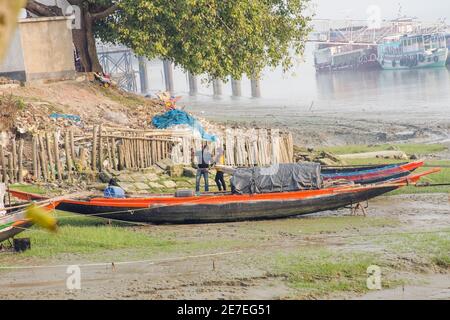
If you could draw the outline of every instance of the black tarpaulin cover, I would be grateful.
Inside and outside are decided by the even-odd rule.
[[[321,166],[317,163],[300,163],[298,164],[278,164],[267,167],[242,168],[235,170],[231,179],[231,183],[235,193],[244,194],[258,193],[277,192],[302,190],[311,189],[319,189],[322,187]]]

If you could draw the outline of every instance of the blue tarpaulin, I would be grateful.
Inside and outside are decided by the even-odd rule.
[[[165,129],[177,125],[184,125],[182,124],[188,125],[195,130],[198,131],[202,138],[203,139],[209,141],[216,141],[216,137],[207,133],[206,132],[198,120],[193,117],[186,112],[182,110],[174,109],[167,112],[161,115],[154,116],[152,120],[152,124],[159,129]]]

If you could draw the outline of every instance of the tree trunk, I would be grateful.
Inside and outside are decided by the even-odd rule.
[[[81,21],[79,29],[73,29],[72,33],[74,45],[80,57],[81,63],[83,67],[84,71],[91,71],[91,64],[89,54],[87,47],[86,25],[84,21],[85,17],[85,11],[84,9],[80,11],[81,16],[80,17]]]
[[[87,71],[96,72],[103,72],[103,69],[99,61],[97,51],[94,33],[93,29],[94,25],[94,20],[92,17],[91,13],[87,12],[85,14],[85,20],[84,18],[85,23],[86,33],[85,31],[87,46],[87,51],[90,64],[90,69]]]

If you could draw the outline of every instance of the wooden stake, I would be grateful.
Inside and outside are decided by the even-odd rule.
[[[40,135],[38,136],[39,144],[39,149],[40,147],[39,156],[40,164],[44,181],[47,182],[48,178],[48,168],[47,161],[45,153],[45,146],[43,141],[43,137]]]
[[[18,161],[18,181],[19,183],[23,183],[23,155],[24,145],[24,141],[22,138],[19,142]]]
[[[49,166],[50,169],[49,170],[48,178],[52,180],[54,179],[54,165],[52,153],[51,142],[50,136],[49,132],[46,132],[45,136],[46,140],[46,148]]]
[[[8,156],[8,173],[9,173],[8,177],[9,179],[9,183],[15,183],[14,171],[13,164],[13,156],[14,155],[10,154]]]
[[[12,144],[12,172],[10,172],[10,174],[14,181],[16,181],[18,173],[17,166],[17,146],[16,141],[17,140],[13,139]]]
[[[71,128],[69,132],[70,144],[70,151],[71,157],[73,162],[75,162],[77,158],[76,156],[75,149],[74,138],[74,134],[72,129]]]
[[[97,139],[98,127],[96,126],[94,126],[93,131],[92,151],[91,166],[92,170],[95,171],[97,170]]]
[[[116,142],[115,138],[112,138],[111,141],[111,146],[112,164],[112,168],[116,170],[118,170],[118,163],[116,157]]]
[[[58,133],[56,132],[54,132],[53,136],[54,138],[54,151],[56,167],[59,182],[62,182],[62,167],[59,155],[58,135]]]
[[[124,150],[123,145],[119,145],[117,146],[118,152],[118,160],[117,169],[119,170],[123,170],[124,168]]]
[[[0,146],[0,161],[2,168],[2,181],[5,183],[7,183],[7,169],[6,164],[4,151],[3,146]]]
[[[33,169],[32,176],[37,180],[39,180],[38,161],[37,148],[37,141],[36,136],[33,136],[32,141],[32,163]]]
[[[99,167],[99,172],[102,172],[103,170],[103,163],[104,159],[103,154],[103,146],[102,129],[102,125],[100,125],[99,128],[99,142],[98,146],[99,148],[98,154],[99,160],[99,164],[98,169]]]
[[[70,182],[72,179],[72,161],[70,147],[70,135],[69,131],[66,131],[65,136],[64,144],[66,156],[67,175],[67,176]]]

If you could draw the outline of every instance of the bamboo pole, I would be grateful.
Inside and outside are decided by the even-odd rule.
[[[51,143],[49,131],[45,133],[46,143],[46,149],[49,166],[49,173],[48,175],[49,179],[53,180],[54,178],[54,165],[52,153],[51,148]]]
[[[8,170],[9,176],[8,174],[9,182],[10,183],[15,183],[14,173],[13,162],[13,155],[11,152],[8,156]]]
[[[74,134],[72,129],[69,130],[70,148],[70,153],[72,161],[75,162],[77,158],[76,155],[75,151]]]
[[[110,139],[108,138],[106,138],[107,152],[108,160],[110,168],[113,168],[112,158],[111,147]]]
[[[98,127],[96,126],[95,125],[93,129],[92,146],[91,163],[91,167],[94,172],[97,170],[97,150],[98,146],[97,145],[97,141]]]
[[[44,181],[47,182],[48,178],[48,174],[47,169],[48,169],[46,156],[45,153],[45,146],[43,140],[43,138],[40,134],[38,137],[39,143],[39,147],[40,151],[39,154],[40,164]]]
[[[99,148],[98,154],[99,160],[99,164],[98,169],[99,167],[99,172],[102,172],[103,170],[103,159],[104,161],[103,152],[103,147],[102,126],[100,123],[99,130],[99,138],[98,136],[99,142],[98,146]]]
[[[119,170],[123,170],[125,168],[124,165],[124,150],[123,145],[119,145],[117,146],[118,154],[118,160],[117,169]]]
[[[59,155],[58,135],[59,134],[55,131],[53,135],[54,141],[54,152],[56,168],[57,173],[59,182],[62,182],[62,167]]]
[[[112,168],[116,170],[118,170],[118,165],[116,157],[116,142],[115,138],[111,138],[111,146],[112,164]]]
[[[36,136],[33,136],[32,141],[32,168],[33,172],[32,173],[33,177],[37,180],[39,180],[38,162],[37,149],[37,141]]]
[[[22,138],[19,142],[18,159],[18,181],[19,183],[23,183],[23,155],[24,145],[24,141]]]
[[[0,161],[2,168],[2,181],[5,183],[7,183],[7,170],[5,158],[4,150],[3,146],[0,145]]]
[[[151,151],[152,161],[152,165],[156,163],[157,162],[156,157],[156,141],[152,140],[151,143]]]
[[[72,159],[70,143],[70,135],[69,131],[66,131],[64,140],[64,144],[66,156],[67,177],[70,180],[68,181],[72,181]]]
[[[15,139],[13,139],[12,142],[12,171],[10,172],[11,178],[12,176],[13,181],[16,181],[18,175],[17,164],[17,144]]]

